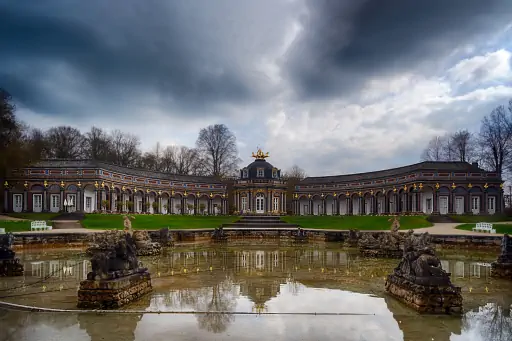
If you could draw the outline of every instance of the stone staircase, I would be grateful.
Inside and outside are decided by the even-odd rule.
[[[251,229],[263,229],[267,228],[274,229],[297,229],[299,225],[287,223],[283,221],[277,216],[244,216],[237,221],[233,223],[222,224],[223,228]]]
[[[446,215],[431,215],[427,217],[427,221],[431,222],[432,223],[457,223],[457,221],[453,220],[453,219]]]

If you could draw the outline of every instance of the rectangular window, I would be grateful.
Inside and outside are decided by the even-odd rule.
[[[247,178],[248,176],[248,172],[245,168],[243,171],[243,178]]]
[[[264,169],[262,168],[258,168],[257,171],[257,177],[264,177]]]
[[[273,202],[273,210],[275,211],[279,211],[279,199],[278,197],[274,197]]]
[[[90,197],[86,197],[86,209],[89,213],[91,211],[92,205],[92,198]]]
[[[20,194],[15,194],[14,197],[14,206],[17,207],[21,207],[22,205],[22,195]]]
[[[489,197],[488,200],[489,198],[489,203],[488,207],[489,205],[488,209],[490,210],[494,210],[495,208],[495,197]]]
[[[52,207],[56,208],[59,207],[60,200],[60,196],[58,195],[52,195]]]
[[[242,200],[242,208],[240,208],[244,211],[247,210],[247,197],[243,197],[241,198]]]
[[[277,178],[277,170],[273,170],[272,175],[273,178]]]
[[[479,197],[472,197],[472,210],[478,210],[479,208]]]
[[[432,209],[432,199],[426,199],[426,201],[427,211],[433,210]]]

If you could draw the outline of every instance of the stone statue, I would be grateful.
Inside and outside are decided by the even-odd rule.
[[[168,227],[160,229],[159,233],[160,243],[162,247],[172,246],[173,245],[173,241],[172,236]]]
[[[392,223],[390,231],[393,233],[398,233],[399,229],[400,229],[400,225],[399,218],[398,216],[394,216],[394,217],[389,219],[388,221]]]
[[[8,233],[0,235],[0,260],[9,259],[14,259],[15,255],[15,252],[11,249],[14,242],[14,236],[12,233],[8,232]]]
[[[462,297],[460,287],[455,287],[451,282],[449,273],[442,269],[441,263],[433,248],[429,246],[430,240],[430,236],[426,233],[419,236],[409,235],[405,241],[403,255],[402,259],[391,275],[388,276],[385,285],[386,291],[410,306],[421,312],[444,313],[460,313],[462,310]]]
[[[96,250],[91,259],[92,270],[87,276],[87,280],[112,279],[121,277],[135,273],[140,270],[139,266],[139,262],[136,255],[136,248],[135,243],[132,237],[129,233],[123,233],[123,237],[119,238],[112,244],[107,247],[105,244],[101,243],[101,250]],[[114,234],[110,234],[104,240],[114,237]]]
[[[348,235],[345,241],[345,245],[349,247],[353,247],[357,246],[359,241],[361,237],[361,235],[359,231],[354,229],[350,229],[348,232]]]
[[[502,238],[501,245],[501,252],[496,262],[491,263],[491,277],[503,278],[512,280],[512,240],[508,234],[504,234]]]
[[[128,233],[132,234],[133,232],[131,221],[131,219],[135,219],[135,217],[131,216],[130,217],[125,215],[124,217],[123,215],[123,220],[124,230],[127,234]]]
[[[134,240],[136,247],[136,254],[139,256],[151,256],[161,254],[162,248],[160,244],[156,242],[152,242],[150,237],[148,231],[138,230],[133,232],[132,236]]]
[[[297,231],[295,237],[295,241],[302,242],[308,241],[307,240],[308,236],[307,232],[303,229],[299,227],[298,226]]]
[[[215,241],[225,241],[227,240],[227,236],[224,231],[222,226],[217,228],[216,227],[212,233],[212,239]]]

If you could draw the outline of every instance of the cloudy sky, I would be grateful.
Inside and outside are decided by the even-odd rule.
[[[0,0],[0,86],[11,92],[17,103],[19,117],[34,126],[44,128],[56,125],[72,125],[86,132],[92,125],[135,133],[141,138],[143,149],[148,150],[157,143],[193,145],[200,128],[213,123],[224,123],[237,135],[241,158],[247,163],[258,145],[271,154],[270,162],[283,170],[296,163],[312,175],[325,175],[369,171],[417,162],[422,149],[431,136],[462,128],[478,131],[481,118],[497,105],[506,103],[512,96],[512,0],[246,0],[144,0],[66,0],[24,1]]]

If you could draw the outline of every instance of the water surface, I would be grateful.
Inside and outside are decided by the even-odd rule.
[[[39,313],[8,310],[0,310],[0,324],[8,327],[0,330],[0,340],[202,340],[428,340],[479,341],[512,339],[512,282],[489,278],[489,265],[498,255],[472,251],[448,251],[439,253],[444,268],[451,273],[454,284],[462,287],[465,312],[463,316],[421,316],[384,293],[384,278],[397,265],[398,260],[363,259],[355,250],[341,248],[338,244],[312,244],[297,246],[267,243],[256,246],[242,243],[228,246],[201,245],[177,247],[166,251],[162,256],[142,259],[153,275],[154,292],[123,308],[124,314],[68,313]],[[90,263],[80,250],[35,250],[17,253],[25,267],[25,277],[0,279],[0,301],[47,308],[75,309],[77,287],[90,269]]]

